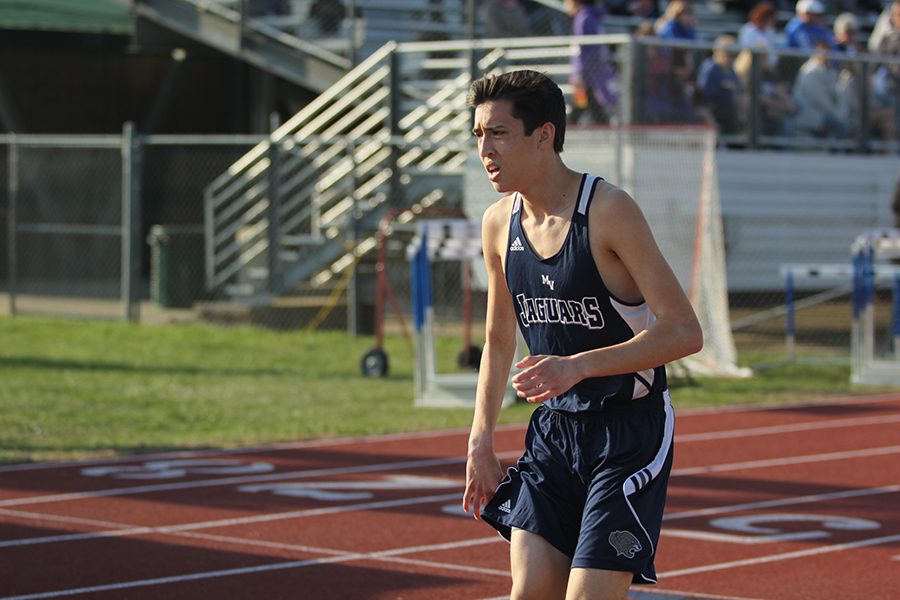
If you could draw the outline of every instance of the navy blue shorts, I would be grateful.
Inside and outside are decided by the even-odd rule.
[[[634,583],[656,583],[654,557],[661,527],[667,487],[673,456],[674,413],[666,391],[662,395],[630,401],[627,405],[606,407],[600,412],[566,413],[540,406],[534,411],[526,435],[524,454],[499,485],[494,496],[482,512],[483,519],[509,541],[513,527],[539,535],[572,559],[572,568],[588,568],[632,572]]]

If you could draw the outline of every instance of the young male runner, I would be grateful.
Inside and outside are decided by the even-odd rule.
[[[486,333],[469,444],[464,509],[489,523],[511,542],[512,598],[624,598],[631,583],[655,583],[654,558],[672,460],[673,413],[666,390],[665,363],[700,350],[702,333],[689,301],[659,250],[638,205],[627,193],[598,178],[571,170],[561,160],[566,121],[565,104],[560,88],[544,74],[526,70],[480,79],[471,85],[467,102],[475,109],[474,129],[480,157],[495,190],[508,194],[487,209],[483,218],[483,247],[489,282]],[[518,362],[513,384],[519,396],[540,405],[534,411],[525,440],[525,453],[505,477],[493,448],[493,435],[515,349],[517,322],[532,354]]]

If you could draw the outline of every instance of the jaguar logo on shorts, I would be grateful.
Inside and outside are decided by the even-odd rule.
[[[641,550],[642,546],[637,538],[631,533],[627,531],[613,531],[609,536],[608,541],[616,551],[618,556],[625,556],[630,559],[634,558],[635,554]]]

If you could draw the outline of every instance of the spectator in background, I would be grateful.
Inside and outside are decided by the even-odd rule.
[[[664,40],[679,41],[696,41],[695,19],[692,6],[686,0],[672,0],[667,6],[663,15],[657,20],[655,28],[658,36]],[[693,88],[694,80],[695,63],[693,54],[689,49],[681,48],[670,48],[672,70],[686,88]]]
[[[572,87],[572,110],[570,116],[570,121],[577,124],[585,113],[589,114],[591,121],[595,123],[608,123],[617,109],[619,96],[617,75],[611,63],[608,46],[604,45],[579,45],[579,51],[572,56],[570,80]],[[572,34],[576,36],[603,34],[602,22],[605,14],[603,9],[595,6],[594,0],[565,0],[566,11],[573,19]]]
[[[797,132],[805,136],[840,138],[844,136],[844,127],[837,100],[836,91],[837,75],[825,55],[831,48],[827,42],[819,41],[816,45],[814,54],[803,64],[794,83],[793,94],[799,108],[796,123]]]
[[[886,35],[896,28],[891,24],[891,15],[894,5],[900,4],[900,0],[894,0],[884,8],[879,15],[867,42],[867,46],[869,53],[878,55],[880,47],[882,41]]]
[[[831,32],[825,24],[825,8],[821,0],[798,0],[796,7],[796,15],[789,21],[785,27],[786,46],[792,48],[810,51],[814,50],[819,42],[827,43],[829,49],[835,49],[835,43]]]
[[[864,51],[864,49],[858,38],[859,30],[859,25],[857,17],[853,13],[847,12],[843,12],[836,17],[833,24],[833,28],[835,44],[835,49],[853,57]]]
[[[639,47],[645,52],[643,90],[643,120],[652,123],[693,123],[698,121],[696,113],[693,109],[690,96],[682,81],[673,72],[671,66],[671,53],[669,49],[655,44],[643,44]],[[647,20],[639,24],[634,33],[637,38],[655,38],[654,26],[651,21]]]
[[[755,92],[758,103],[758,126],[761,134],[767,136],[790,136],[792,132],[792,119],[797,112],[797,106],[786,84],[778,79],[776,71],[764,52],[757,54],[759,69],[758,89],[754,92],[751,88],[751,71],[754,53],[751,49],[743,49],[735,61],[734,68],[746,93],[742,95],[744,116],[750,114],[750,95]]]
[[[739,29],[738,44],[741,48],[764,48],[768,50],[767,58],[770,67],[774,68],[778,60],[777,50],[778,46],[778,35],[775,30],[776,16],[776,9],[773,3],[768,0],[763,0],[751,9],[746,23]]]
[[[485,5],[483,11],[483,20],[487,37],[492,38],[517,37],[527,37],[532,35],[526,11],[518,0],[489,0]]]
[[[673,0],[668,5],[657,23],[657,34],[660,38],[670,40],[696,40],[695,18],[693,9],[690,3],[684,0]]]
[[[737,49],[737,39],[730,35],[721,35],[715,39],[713,54],[701,64],[698,75],[697,84],[703,103],[710,111],[721,134],[731,135],[739,132],[742,124],[741,111],[743,90],[742,85],[734,69],[734,62]]]
[[[858,65],[851,61],[840,61],[837,68],[838,72],[836,87],[836,94],[839,118],[843,124],[844,130],[848,137],[852,137],[858,132],[861,115],[859,99],[859,92]],[[850,57],[858,55],[863,49],[861,44],[857,41],[858,21],[855,15],[847,11],[837,16],[834,21],[833,27],[836,49]]]
[[[881,67],[876,75],[881,78],[881,89],[877,90],[881,102],[890,109],[893,115],[896,131],[900,126],[897,121],[900,116],[900,64],[889,64]],[[890,5],[891,13],[891,28],[884,36],[879,44],[878,53],[883,56],[895,58],[900,58],[900,0],[896,0]]]

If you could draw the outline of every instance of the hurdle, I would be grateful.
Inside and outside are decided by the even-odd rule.
[[[852,291],[851,281],[853,274],[852,264],[824,263],[795,263],[781,265],[780,272],[784,280],[785,298],[784,312],[785,318],[785,329],[786,353],[789,360],[793,361],[796,357],[796,335],[795,314],[797,309],[808,308],[844,296]],[[842,282],[837,286],[823,291],[799,301],[795,299],[795,284],[797,280],[823,280]]]
[[[900,385],[900,266],[883,261],[900,258],[900,229],[885,229],[869,230],[859,235],[851,247],[853,274],[851,350],[851,383],[879,385]],[[879,287],[888,287],[889,283],[892,291],[890,337],[891,353],[876,353],[876,292]]]
[[[415,362],[414,379],[415,390],[414,405],[425,407],[473,407],[477,383],[477,372],[448,373],[438,373],[436,365],[434,326],[435,319],[432,292],[431,267],[433,261],[464,261],[468,263],[482,256],[481,239],[481,224],[463,219],[431,219],[418,221],[416,235],[406,249],[407,259],[410,263],[411,271],[415,350]],[[504,398],[504,405],[514,402],[516,397],[509,385]],[[471,309],[468,298],[464,308],[470,321]]]

